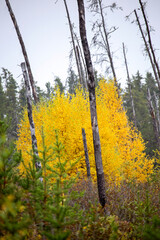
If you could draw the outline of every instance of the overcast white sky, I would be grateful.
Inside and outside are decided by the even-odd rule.
[[[59,76],[65,84],[67,76],[67,72],[69,65],[69,60],[68,58],[71,47],[70,43],[70,34],[65,11],[63,0],[59,0],[55,5],[55,0],[10,0],[12,7],[17,19],[19,27],[23,37],[30,61],[34,77],[40,87],[44,88],[46,82],[49,81],[53,83],[54,76]],[[139,70],[143,75],[147,71],[151,71],[149,61],[142,55],[143,43],[137,26],[125,20],[125,16],[135,9],[139,8],[138,0],[117,0],[118,5],[122,7],[124,11],[116,11],[112,13],[108,11],[106,22],[109,28],[114,25],[120,28],[116,32],[112,34],[110,41],[111,45],[111,49],[114,53],[114,60],[116,69],[116,73],[120,83],[124,86],[126,79],[126,74],[122,51],[122,42],[124,42],[128,49],[127,56],[129,67],[130,75],[135,74]],[[13,73],[15,79],[20,83],[21,77],[17,78],[21,73],[20,63],[24,61],[19,42],[12,22],[5,3],[5,0],[0,0],[0,68],[4,67]],[[160,48],[160,0],[148,0],[146,11],[151,25],[154,27],[155,31],[152,35],[152,37],[155,48]],[[77,1],[75,0],[67,0],[72,21],[76,26],[77,34],[79,31],[78,20]],[[95,18],[86,9],[87,21],[87,33],[90,41],[92,36],[91,25]],[[103,0],[103,3],[107,5],[114,1],[108,0]],[[85,0],[85,6],[88,7],[88,1]],[[160,57],[160,52],[158,49],[156,53]],[[105,74],[98,68],[99,73]],[[131,19],[133,20],[134,14]]]

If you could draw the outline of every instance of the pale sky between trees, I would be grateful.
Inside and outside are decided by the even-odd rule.
[[[11,5],[17,19],[20,30],[25,43],[35,80],[40,87],[44,88],[46,82],[50,81],[52,83],[55,76],[59,76],[64,84],[67,77],[67,72],[69,65],[69,53],[71,49],[69,28],[64,7],[63,0],[58,0],[55,5],[56,0],[10,0]],[[124,11],[116,10],[112,13],[108,8],[106,19],[106,23],[109,29],[113,26],[119,27],[117,31],[112,34],[110,40],[111,51],[114,52],[113,58],[116,69],[116,75],[123,88],[126,82],[126,73],[123,56],[122,47],[122,41],[128,49],[127,53],[127,57],[130,75],[135,74],[139,70],[141,74],[145,74],[146,71],[152,71],[147,57],[143,55],[144,46],[138,28],[135,23],[131,25],[131,21],[135,19],[134,15],[131,16],[130,21],[125,21],[125,16],[130,14],[134,9],[139,7],[138,0],[120,0],[115,1]],[[0,68],[5,67],[13,74],[15,79],[20,83],[22,77],[18,77],[21,73],[21,68],[18,66],[24,61],[19,42],[12,22],[4,0],[0,0],[0,7]],[[148,0],[146,10],[150,25],[154,28],[155,32],[152,33],[152,37],[155,49],[157,49],[156,54],[158,58],[160,55],[160,0]],[[75,25],[77,34],[79,35],[79,30],[77,2],[76,0],[67,0],[71,19]],[[86,9],[87,29],[88,38],[90,43],[93,36],[91,29],[92,22],[96,20],[97,16],[92,15],[87,8],[89,4],[87,0],[85,2]],[[95,64],[94,65],[100,75],[101,73],[106,78],[110,77],[104,73],[105,66],[110,66],[104,64],[103,70]],[[115,2],[110,0],[103,0],[103,4],[108,5]],[[91,52],[93,53],[95,49],[91,48]],[[140,17],[141,15],[140,10],[138,12]],[[76,67],[74,63],[74,68],[76,71]]]

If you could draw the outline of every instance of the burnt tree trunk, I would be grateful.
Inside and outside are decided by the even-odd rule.
[[[31,135],[32,145],[33,153],[35,157],[35,166],[37,170],[41,169],[41,164],[38,160],[37,162],[38,154],[37,141],[35,133],[35,127],[33,119],[32,110],[32,104],[30,88],[28,77],[28,73],[27,72],[25,63],[23,63],[25,62],[21,63],[21,68],[22,70],[25,83],[26,92],[27,106],[28,117],[30,126]]]
[[[7,7],[14,25],[21,47],[22,51],[24,57],[28,72],[29,76],[29,78],[32,89],[33,96],[35,103],[38,101],[37,93],[36,93],[34,80],[29,60],[25,46],[23,39],[18,26],[17,21],[14,14],[11,6],[9,0],[5,0],[6,2]]]
[[[153,92],[155,101],[156,112],[156,116],[158,125],[158,130],[160,134],[160,118],[159,105],[159,98],[154,90],[154,94]]]
[[[87,176],[89,191],[90,191],[94,190],[92,188],[92,182],[90,169],[90,165],[88,152],[87,143],[85,130],[86,129],[82,128],[82,135],[84,148],[85,158],[87,172]]]
[[[136,117],[135,108],[132,92],[131,79],[130,79],[128,67],[126,55],[124,43],[123,44],[123,52],[124,56],[125,64],[127,75],[128,84],[130,96],[132,109],[133,117],[133,121],[136,128],[137,128],[137,124]]]
[[[152,57],[150,50],[150,49],[146,40],[143,30],[141,26],[141,24],[139,20],[139,18],[135,9],[134,11],[136,18],[137,23],[140,31],[141,33],[142,38],[144,42],[147,53],[149,57],[150,61],[153,71],[154,75],[158,85],[159,91],[160,89],[160,82],[159,78],[157,74],[156,68],[153,60]]]
[[[153,61],[156,67],[159,79],[160,82],[160,72],[159,65],[157,61],[153,47],[152,40],[151,41],[151,36],[149,27],[146,15],[145,13],[143,4],[141,0],[139,0],[139,1],[141,8],[141,9],[145,23],[146,27],[146,29],[148,37],[148,41],[151,52],[152,53]],[[160,83],[159,84],[160,86]]]
[[[64,0],[65,10],[66,8],[67,17],[69,25],[70,32],[71,36],[72,43],[73,45],[73,49],[75,57],[77,68],[80,81],[80,84],[82,84],[82,80],[81,71],[78,59],[76,48],[74,37],[73,28],[70,17],[68,8],[66,0]]]
[[[102,25],[104,34],[105,41],[107,49],[107,52],[111,68],[114,79],[115,85],[117,87],[117,91],[119,98],[120,96],[119,89],[117,79],[115,70],[112,56],[111,52],[110,47],[108,36],[107,29],[106,31],[106,26],[104,18],[103,10],[102,5],[102,1],[100,0],[98,0],[100,12],[101,17],[102,21]]]
[[[87,85],[85,76],[82,64],[81,59],[81,57],[79,52],[79,48],[77,45],[76,47],[77,56],[78,60],[80,69],[82,80],[82,85],[84,90],[87,89]]]
[[[93,67],[87,38],[86,32],[85,19],[85,15],[84,4],[83,0],[77,0],[78,5],[79,19],[80,34],[84,53],[88,74],[88,85],[89,97],[90,105],[91,121],[93,137],[94,151],[95,161],[96,165],[97,179],[98,191],[100,204],[104,207],[106,202],[105,182],[101,153],[101,148],[99,132],[97,119],[96,100],[95,87],[95,83]]]
[[[74,34],[77,44],[79,50],[79,54],[80,58],[82,61],[82,68],[84,69],[85,77],[85,85],[87,90],[88,90],[87,87],[87,81],[88,77],[87,68],[85,62],[84,56],[82,52],[81,46],[80,46],[78,37],[77,36],[74,31]]]
[[[90,165],[88,153],[87,143],[85,130],[86,129],[82,128],[82,132],[83,142],[84,147],[85,159],[87,171],[87,178],[90,178],[91,176],[90,169]]]
[[[150,114],[152,118],[153,123],[153,127],[154,131],[157,144],[158,149],[160,149],[160,140],[159,136],[158,125],[156,117],[155,112],[152,101],[149,87],[147,90],[147,97],[150,113]]]

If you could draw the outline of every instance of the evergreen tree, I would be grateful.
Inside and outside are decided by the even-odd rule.
[[[7,126],[4,122],[0,121],[0,239],[4,239],[21,240],[26,239],[28,232],[30,221],[28,214],[22,214],[23,209],[25,208],[23,204],[24,201],[21,201],[23,192],[18,185],[18,182],[20,178],[18,170],[18,166],[21,159],[21,155],[14,151],[13,146],[8,143],[6,135]]]
[[[79,80],[78,82],[78,76],[77,76],[72,68],[69,68],[68,73],[68,77],[66,81],[66,85],[68,89],[68,93],[71,94],[75,94],[76,88],[78,84]]]
[[[150,115],[148,106],[147,97],[147,90],[148,86],[151,90],[151,92],[152,96],[154,91],[157,93],[158,89],[156,85],[155,81],[151,73],[147,73],[146,75],[145,82],[142,81],[143,77],[141,75],[138,70],[135,76],[133,76],[131,80],[133,96],[134,101],[135,105],[135,109],[137,122],[137,127],[138,129],[141,133],[144,140],[146,144],[146,153],[150,155],[151,157],[153,154],[153,150],[156,150],[156,144],[155,135],[153,130],[152,119]],[[130,122],[133,118],[133,115],[130,98],[129,88],[127,87],[125,90],[124,96],[123,97],[124,101],[124,105],[127,111],[127,115],[128,115]],[[154,104],[155,106],[155,101]]]
[[[147,122],[146,116],[148,116],[148,107],[147,102],[146,93],[143,83],[142,85],[142,80],[143,78],[138,71],[135,76],[133,76],[132,86],[133,88],[133,97],[135,104],[136,117],[138,118],[137,126],[140,131],[141,131],[144,138],[146,138],[145,137],[144,131],[146,127],[148,120]]]
[[[147,72],[146,74],[145,81],[145,85],[150,89],[151,93],[152,96],[154,93],[154,91],[157,95],[159,92],[158,87],[156,82],[152,74],[153,73]]]
[[[94,75],[96,88],[98,86],[100,81],[102,78],[98,73],[98,72],[95,68],[94,70]]]
[[[37,81],[36,84],[36,93],[39,100],[45,97],[45,92],[37,85]]]
[[[3,121],[5,113],[5,104],[6,100],[4,91],[2,82],[2,78],[0,75],[0,117]]]
[[[1,76],[3,80],[4,78],[5,88],[5,109],[4,113],[6,116],[8,124],[9,122],[9,127],[7,133],[9,138],[15,138],[17,134],[17,127],[19,115],[18,106],[18,101],[17,96],[18,90],[18,86],[12,74],[6,69],[2,68],[2,72]]]
[[[19,101],[20,113],[24,107],[25,105],[26,107],[26,91],[24,83],[24,82],[22,79],[20,88],[19,93]]]
[[[45,95],[44,91],[38,86],[36,86],[36,91],[39,99],[43,98]]]
[[[60,92],[61,94],[64,93],[65,87],[62,82],[60,78],[59,77],[55,77],[54,81],[55,85],[54,91],[55,90],[58,88],[60,89]]]
[[[52,94],[54,90],[53,91],[53,87],[52,87],[50,82],[47,82],[45,85],[47,91],[46,92],[46,98],[49,99],[50,99],[51,95]]]

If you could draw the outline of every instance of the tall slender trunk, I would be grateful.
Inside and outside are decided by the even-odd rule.
[[[41,164],[38,160],[37,162],[38,154],[37,141],[35,133],[35,127],[33,119],[32,110],[32,104],[30,88],[29,84],[28,75],[26,68],[26,66],[24,62],[22,63],[21,64],[21,68],[22,70],[25,83],[26,92],[27,104],[28,117],[29,121],[31,134],[32,146],[33,152],[35,156],[36,160],[35,158],[35,165],[37,170],[41,169]]]
[[[78,60],[81,73],[82,81],[82,85],[84,90],[87,89],[87,85],[85,76],[82,64],[81,59],[80,53],[79,52],[79,48],[80,47],[76,46],[76,49]]]
[[[94,152],[96,167],[97,177],[97,181],[99,197],[100,204],[104,207],[106,202],[105,183],[104,173],[103,169],[101,153],[101,148],[99,132],[97,119],[96,100],[95,87],[95,83],[93,67],[87,38],[86,32],[85,19],[85,15],[84,4],[83,0],[77,0],[78,5],[79,19],[80,34],[84,53],[88,74],[88,83],[89,97],[90,105],[91,121],[93,138]]]
[[[85,159],[87,171],[87,177],[90,178],[91,176],[90,169],[90,165],[88,153],[87,143],[85,130],[86,129],[82,128],[82,132],[83,142],[84,147]]]
[[[139,18],[135,9],[134,11],[136,18],[136,20],[138,24],[139,29],[141,33],[142,38],[144,42],[147,53],[149,57],[150,61],[153,71],[154,75],[158,85],[159,91],[160,89],[160,83],[157,73],[154,62],[153,61],[152,56],[150,52],[150,49],[146,40],[143,30],[141,26],[141,24],[139,20]]]
[[[89,191],[90,191],[94,190],[92,188],[92,182],[90,169],[90,165],[88,152],[87,143],[85,130],[86,129],[82,128],[82,135],[84,148],[85,158],[87,173],[87,178],[88,182],[86,183],[88,183]]]
[[[150,114],[152,118],[153,123],[153,127],[154,131],[157,144],[158,149],[160,149],[160,140],[159,136],[158,125],[156,117],[155,112],[152,101],[149,87],[147,90],[147,98],[149,106]]]
[[[18,26],[17,21],[14,14],[11,6],[9,0],[5,0],[6,4],[8,8],[8,10],[10,14],[10,16],[12,20],[18,37],[21,47],[24,58],[27,68],[29,76],[30,83],[32,88],[32,92],[35,103],[37,103],[38,99],[37,94],[35,89],[35,85],[33,75],[31,69],[30,63],[29,60],[25,46],[23,39]]]
[[[159,98],[154,90],[154,94],[153,92],[154,96],[156,109],[156,115],[158,126],[158,130],[160,134],[160,118],[159,105]]]
[[[88,77],[87,68],[85,62],[84,56],[82,52],[81,46],[80,46],[78,38],[76,34],[74,33],[75,38],[76,40],[80,55],[80,57],[82,60],[82,66],[83,64],[82,68],[84,68],[85,76],[85,80],[86,90],[87,88],[87,81]]]
[[[124,43],[122,44],[123,46],[123,52],[124,56],[125,64],[127,75],[128,84],[130,96],[132,109],[133,117],[133,121],[136,128],[137,128],[137,124],[136,117],[135,108],[132,92],[131,79],[130,79],[128,67],[126,55]]]
[[[106,26],[104,18],[103,10],[102,5],[102,1],[100,0],[98,0],[100,10],[100,14],[101,16],[103,29],[105,38],[105,40],[107,48],[107,52],[110,63],[111,68],[114,79],[115,85],[117,88],[118,96],[120,97],[119,89],[117,79],[115,70],[112,56],[110,48],[110,46],[108,38],[108,34],[106,28]]]
[[[74,37],[73,29],[70,17],[68,8],[66,0],[63,0],[64,2],[65,7],[67,15],[67,17],[69,25],[70,32],[73,46],[73,49],[75,57],[77,68],[78,73],[80,81],[80,84],[82,84],[82,79],[81,72],[79,64],[78,57],[77,55],[75,42]]]
[[[157,61],[153,47],[152,41],[151,38],[150,31],[148,23],[144,9],[143,4],[141,0],[139,0],[139,1],[141,8],[141,9],[145,23],[148,37],[148,41],[152,55],[154,64],[155,64],[157,71],[159,79],[160,82],[160,70],[159,65]]]

